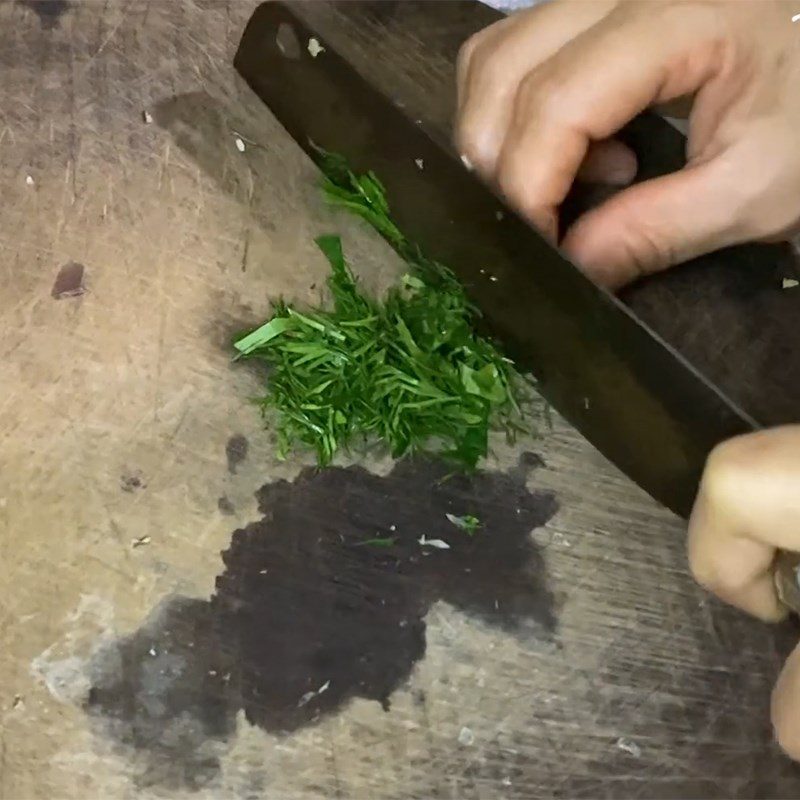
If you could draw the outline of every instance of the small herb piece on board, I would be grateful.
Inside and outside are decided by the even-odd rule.
[[[233,344],[241,357],[262,359],[270,365],[271,372],[265,396],[259,401],[264,413],[275,413],[280,456],[299,443],[315,449],[320,464],[327,465],[338,451],[377,439],[386,443],[394,457],[420,452],[436,453],[471,469],[487,453],[489,429],[498,425],[511,437],[523,429],[521,405],[528,396],[527,383],[491,341],[476,334],[472,326],[478,314],[450,269],[426,257],[417,246],[406,239],[391,218],[384,188],[375,174],[354,175],[340,157],[323,154],[323,191],[327,201],[362,217],[385,238],[408,264],[408,274],[381,301],[363,294],[346,261],[338,235],[321,236],[315,241],[330,263],[329,285],[333,307],[298,310],[281,301],[274,305],[272,318]]]
[[[480,521],[477,517],[470,515],[458,516],[448,513],[447,512],[446,517],[451,523],[471,536],[476,532],[481,525]]]
[[[377,537],[374,538],[358,542],[353,546],[362,546],[385,547],[391,547],[395,544],[396,538],[394,537]]]
[[[422,546],[427,546],[432,547],[443,550],[450,549],[450,545],[442,539],[428,539],[424,534],[418,539],[418,543]]]

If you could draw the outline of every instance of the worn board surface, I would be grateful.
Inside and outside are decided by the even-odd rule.
[[[632,486],[564,424],[511,450],[499,442],[485,473],[470,481],[440,482],[436,465],[393,465],[383,457],[317,474],[303,458],[280,463],[248,397],[257,393],[263,376],[230,362],[230,334],[263,318],[270,299],[283,295],[304,303],[319,298],[326,268],[311,239],[322,231],[339,230],[364,282],[378,291],[400,268],[377,237],[320,205],[311,166],[229,67],[251,3],[50,3],[0,5],[0,151],[2,282],[0,310],[0,798],[798,797],[800,774],[771,744],[766,704],[782,653],[791,641],[706,599],[686,575],[682,525]],[[463,5],[386,3],[371,17],[358,5],[303,7],[431,126],[446,129],[452,102],[452,56],[476,17]],[[485,522],[484,536],[465,543],[443,514],[474,510]],[[361,538],[394,527],[401,544],[393,559],[357,545]],[[418,534],[449,539],[452,548],[421,555]]]

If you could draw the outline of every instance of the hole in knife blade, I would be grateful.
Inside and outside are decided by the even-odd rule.
[[[295,60],[299,59],[301,54],[301,50],[299,41],[293,27],[288,23],[282,22],[278,28],[276,36],[276,44],[281,54],[288,58]]]

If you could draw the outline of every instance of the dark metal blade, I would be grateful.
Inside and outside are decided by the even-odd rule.
[[[268,2],[258,8],[248,24],[235,59],[236,69],[312,159],[317,155],[314,145],[344,155],[356,170],[374,170],[386,186],[394,217],[402,230],[431,256],[452,267],[484,314],[486,329],[501,341],[509,355],[536,375],[543,395],[605,455],[658,500],[681,515],[688,513],[706,456],[713,445],[729,436],[758,427],[755,421],[660,338],[615,297],[596,286],[525,223],[502,206],[496,197],[465,168],[455,154],[431,138],[281,3]],[[313,36],[325,49],[314,56]]]

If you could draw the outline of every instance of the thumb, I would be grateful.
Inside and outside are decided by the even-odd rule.
[[[734,243],[737,239],[737,216],[743,205],[742,192],[728,159],[724,154],[710,161],[688,166],[675,173],[638,184],[623,191],[578,219],[567,232],[563,245],[564,250],[593,280],[613,290],[638,278],[667,268],[675,264]]]

